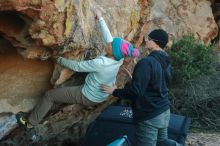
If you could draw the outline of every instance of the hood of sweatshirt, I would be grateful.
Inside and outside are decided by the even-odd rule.
[[[163,68],[169,67],[168,66],[171,62],[171,60],[169,56],[166,52],[162,51],[153,51],[148,55],[151,56],[152,56],[160,62]]]
[[[168,82],[171,80],[172,76],[172,71],[171,60],[169,56],[166,52],[162,51],[153,51],[148,55],[154,57],[161,65],[161,66],[165,73],[165,76]]]

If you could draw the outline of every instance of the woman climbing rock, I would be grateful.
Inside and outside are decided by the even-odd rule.
[[[38,103],[30,114],[28,118],[25,118],[22,114],[18,113],[17,115],[17,119],[20,124],[28,128],[32,128],[33,126],[38,124],[44,117],[50,109],[54,103],[58,103],[81,104],[87,106],[93,106],[101,103],[106,100],[109,94],[103,92],[100,88],[101,84],[111,85],[115,84],[116,78],[120,67],[123,63],[124,57],[132,57],[134,58],[139,56],[139,51],[134,48],[132,44],[118,37],[113,38],[100,12],[99,11],[95,13],[95,17],[98,22],[99,28],[100,28],[103,39],[106,44],[105,50],[107,55],[103,56],[99,56],[96,58],[91,60],[83,61],[78,62],[73,60],[67,59],[60,57],[55,61],[59,64],[72,70],[78,72],[86,72],[90,73],[86,77],[85,84],[79,86],[65,87],[53,89],[46,92],[44,96],[39,103]]]

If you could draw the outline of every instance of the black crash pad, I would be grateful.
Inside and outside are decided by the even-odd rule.
[[[85,136],[81,141],[81,145],[84,146],[105,146],[107,145],[116,139],[124,135],[127,135],[129,141],[131,146],[133,146],[135,141],[134,136],[134,125],[132,119],[132,111],[130,107],[118,106],[109,106],[109,107],[105,109],[97,119],[92,123],[90,125]],[[185,144],[185,141],[191,121],[191,119],[183,116],[172,114],[171,113],[170,124],[169,122],[168,132],[168,136],[169,138],[174,140],[183,145]]]

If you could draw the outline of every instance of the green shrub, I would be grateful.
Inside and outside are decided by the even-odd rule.
[[[205,46],[203,43],[195,39],[193,35],[184,36],[179,40],[174,41],[173,46],[172,44],[171,49],[168,53],[170,54],[172,60],[172,64],[174,69],[173,83],[183,84],[187,82],[189,80],[197,78],[212,73],[213,69],[211,65],[214,60],[213,54],[214,46],[214,45]]]

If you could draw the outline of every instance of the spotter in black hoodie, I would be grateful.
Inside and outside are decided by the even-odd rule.
[[[146,57],[140,60],[137,64],[134,69],[132,81],[131,85],[129,87],[122,89],[116,89],[113,93],[113,95],[120,98],[124,98],[131,99],[133,102],[133,113],[134,121],[138,122],[151,119],[162,113],[168,109],[169,109],[169,104],[168,95],[169,93],[168,84],[172,76],[172,69],[169,56],[164,52],[162,51],[153,51]]]

